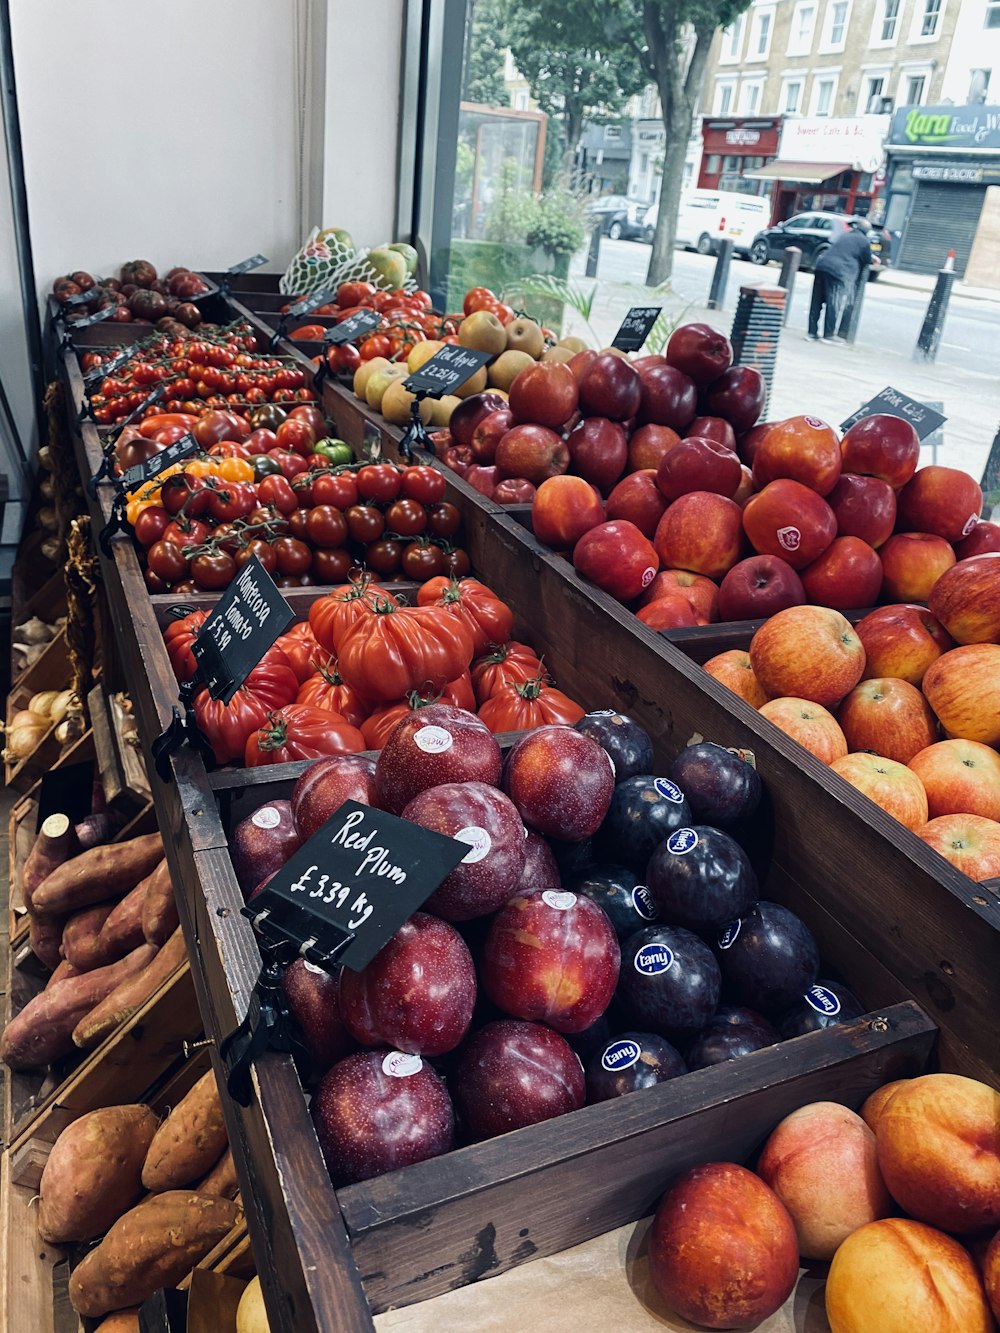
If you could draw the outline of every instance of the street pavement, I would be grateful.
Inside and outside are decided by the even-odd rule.
[[[918,400],[939,404],[946,417],[942,444],[923,447],[921,463],[937,462],[960,468],[979,478],[1000,424],[1000,292],[953,290],[937,357],[932,363],[914,360],[913,353],[934,283],[933,277],[888,272],[867,285],[856,344],[847,345],[808,341],[805,330],[813,275],[801,272],[796,279],[788,320],[781,336],[773,389],[766,414],[771,420],[810,412],[836,425],[888,385]],[[596,294],[589,329],[577,314],[568,310],[563,331],[609,343],[629,306],[662,303],[675,322],[705,322],[729,334],[742,285],[775,284],[780,270],[776,264],[761,267],[733,259],[722,309],[709,311],[706,304],[716,260],[677,250],[669,289],[654,293],[644,282],[650,251],[643,243],[604,240],[601,245]],[[571,266],[571,282],[588,291],[595,281],[585,277],[582,257]]]

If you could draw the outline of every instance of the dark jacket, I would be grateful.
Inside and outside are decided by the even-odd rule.
[[[815,271],[823,273],[852,287],[857,283],[861,273],[871,262],[871,251],[867,235],[853,227],[834,240],[815,265]]]

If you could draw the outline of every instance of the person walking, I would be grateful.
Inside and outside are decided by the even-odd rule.
[[[819,323],[821,311],[824,319],[823,341],[846,341],[836,335],[839,320],[848,303],[853,300],[859,280],[871,262],[871,251],[868,237],[871,231],[871,225],[866,218],[851,219],[851,226],[834,240],[816,263],[808,319],[808,336],[810,340],[820,340]]]

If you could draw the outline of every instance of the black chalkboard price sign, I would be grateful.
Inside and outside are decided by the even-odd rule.
[[[81,320],[71,322],[70,329],[81,329],[111,318],[118,308],[115,304],[110,304],[94,313]]]
[[[640,350],[644,344],[663,307],[632,307],[628,312],[612,342],[612,346],[626,352]]]
[[[83,376],[85,386],[90,386],[112,374],[129,360],[139,348],[140,342],[134,342],[120,351],[116,356],[109,361],[94,367]]]
[[[132,492],[141,486],[153,480],[173,464],[180,462],[202,449],[194,435],[187,434],[118,477],[113,478],[113,483],[117,491],[123,494]]]
[[[268,262],[267,258],[261,254],[257,253],[249,258],[231,267],[227,271],[227,276],[235,277],[262,266]]]
[[[446,345],[404,381],[404,388],[413,394],[421,393],[427,396],[438,397],[450,394],[468,380],[483,366],[493,358],[493,354],[475,349],[464,348],[458,345]]]
[[[381,323],[381,315],[373,310],[360,310],[345,319],[327,331],[324,342],[330,345],[340,345],[354,341],[372,332]]]
[[[281,935],[298,943],[313,939],[317,948],[304,954],[321,966],[333,948],[337,963],[360,971],[469,852],[469,844],[430,831],[388,813],[349,800],[279,869],[243,912],[254,920],[266,911]],[[274,939],[270,928],[261,932]]]
[[[333,301],[337,289],[331,287],[314,293],[303,298],[295,304],[290,306],[282,320],[292,318],[297,319],[312,312],[322,306]]]
[[[947,417],[927,404],[918,401],[891,387],[887,387],[861,407],[841,424],[841,430],[845,431],[862,419],[878,414],[895,416],[908,421],[912,424],[920,440],[924,440],[947,421]]]
[[[294,620],[295,615],[258,559],[254,557],[246,563],[231,583],[198,633],[191,648],[212,698],[228,704],[265,653]]]

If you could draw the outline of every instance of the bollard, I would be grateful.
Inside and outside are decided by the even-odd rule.
[[[707,305],[708,309],[714,310],[723,308],[727,280],[734,247],[730,240],[726,239],[720,242],[718,255],[710,289]]]
[[[837,335],[849,344],[855,343],[868,282],[868,269],[864,268],[861,273],[857,282],[853,296],[841,317]]]
[[[601,224],[597,223],[593,230],[587,257],[585,275],[589,277],[596,277],[598,265],[602,232]]]
[[[934,291],[931,297],[913,355],[913,360],[935,361],[952,288],[956,276],[955,272],[946,265],[938,274]]]
[[[777,285],[785,289],[787,293],[783,321],[787,323],[790,311],[795,281],[799,268],[802,256],[802,250],[795,246],[790,246],[785,249]]]

